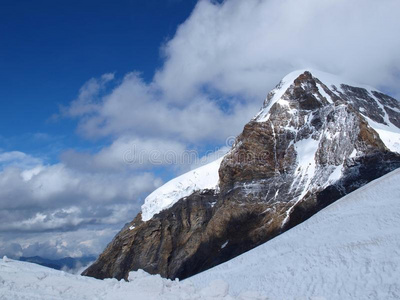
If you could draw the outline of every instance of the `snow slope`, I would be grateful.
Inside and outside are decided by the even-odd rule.
[[[195,191],[207,189],[214,189],[217,187],[219,178],[218,171],[223,157],[208,164],[184,174],[171,180],[150,194],[145,200],[141,208],[142,210],[142,221],[148,221],[156,214],[171,207],[180,199],[190,195]]]
[[[225,263],[197,275],[187,280],[200,288],[219,278],[229,283],[234,296],[249,288],[273,299],[400,299],[400,168],[372,182],[332,204],[308,220],[285,233],[262,245]]]
[[[220,281],[211,282],[209,286],[197,290],[191,282],[184,282],[172,281],[162,278],[158,275],[154,276],[141,271],[130,273],[128,282],[111,279],[100,280],[89,277],[75,275],[37,265],[32,263],[16,261],[4,258],[0,262],[0,300],[56,300],[60,299],[69,300],[101,299],[114,300],[128,299],[137,300],[160,300],[167,299],[171,300],[202,299],[266,299],[261,297],[253,298],[247,296],[243,294],[237,298],[229,296],[228,291],[229,287],[227,283]],[[254,292],[246,295],[256,295]]]

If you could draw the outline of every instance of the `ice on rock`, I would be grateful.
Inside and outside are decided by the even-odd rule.
[[[230,241],[226,241],[221,247],[221,249],[225,248],[228,244],[229,242]]]

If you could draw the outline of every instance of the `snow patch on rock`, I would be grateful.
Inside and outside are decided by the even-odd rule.
[[[173,206],[179,200],[192,194],[193,192],[208,189],[216,189],[218,184],[219,178],[218,171],[223,158],[223,157],[206,165],[186,173],[171,180],[150,194],[145,200],[141,208],[142,210],[142,221],[148,221],[156,214]]]
[[[388,149],[394,152],[400,153],[400,129],[398,128],[389,121],[387,117],[386,121],[387,125],[379,123],[376,122],[364,115],[363,116],[367,121],[369,126],[375,130],[378,134],[383,143],[385,144]]]

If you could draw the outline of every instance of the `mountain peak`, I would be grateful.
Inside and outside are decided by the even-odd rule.
[[[374,129],[387,147],[392,151],[400,153],[400,106],[399,101],[367,85],[355,83],[349,80],[327,73],[314,70],[308,69],[295,71],[284,77],[281,81],[268,95],[260,111],[252,120],[256,122],[265,122],[269,121],[272,114],[279,118],[284,114],[297,114],[299,110],[304,110],[308,111],[318,109],[323,106],[329,106],[334,107],[340,105],[345,105],[360,114],[370,127]]]
[[[183,279],[228,260],[267,241],[300,223],[330,204],[367,183],[395,169],[400,167],[400,106],[396,100],[368,86],[353,84],[332,75],[317,71],[301,70],[289,74],[268,95],[260,112],[246,125],[229,152],[220,160],[172,180],[149,196],[145,201],[143,215],[139,214],[129,225],[122,229],[95,263],[83,274],[100,278],[111,277],[126,278],[129,271],[140,269],[166,277]]]
[[[369,92],[373,91],[379,93],[379,91],[369,86],[352,82],[352,81],[335,75],[315,70],[309,68],[295,71],[290,73],[284,77],[276,87],[268,94],[261,110],[254,118],[255,121],[264,122],[268,120],[270,115],[270,109],[277,103],[283,106],[288,104],[287,100],[295,98],[290,93],[295,87],[304,89],[308,94],[313,95],[318,102],[323,103],[332,103],[335,101],[331,98],[338,99],[344,91],[342,90],[342,86],[351,86],[367,90]]]

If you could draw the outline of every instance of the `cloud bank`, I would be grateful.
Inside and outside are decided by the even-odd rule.
[[[114,173],[98,171],[94,172],[69,167],[62,163],[46,165],[24,153],[16,152],[2,152],[0,156],[3,168],[0,173],[0,252],[13,257],[20,255],[30,255],[37,249],[36,255],[45,254],[52,257],[98,253],[112,237],[122,224],[133,218],[139,209],[143,197],[161,184],[161,180],[151,173],[145,172],[135,174],[124,171]],[[108,234],[106,238],[95,241],[97,233],[105,230]],[[17,164],[11,165],[17,159]]]
[[[272,86],[276,84],[284,75],[296,69],[311,68],[344,76],[357,82],[389,88],[398,93],[400,89],[398,85],[400,66],[400,41],[397,37],[400,27],[398,15],[400,4],[397,0],[376,1],[372,0],[328,0],[324,1],[312,0],[268,0],[264,1],[256,0],[241,1],[231,0],[219,4],[212,1],[200,1],[189,19],[179,27],[175,37],[164,46],[165,64],[156,74],[155,81],[172,101],[185,102],[207,85],[227,95],[243,94],[247,97],[255,96],[260,100]]]

